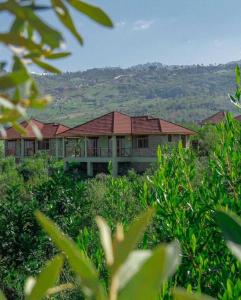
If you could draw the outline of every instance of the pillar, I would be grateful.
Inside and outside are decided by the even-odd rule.
[[[85,135],[84,142],[84,156],[87,157],[88,155],[88,143],[87,138]]]
[[[7,145],[8,141],[6,140],[4,140],[4,157],[7,157]]]
[[[87,176],[92,177],[93,177],[93,163],[88,161],[87,164]]]
[[[117,177],[118,173],[118,169],[117,154],[117,147],[116,136],[112,136],[112,175],[113,177]]]
[[[55,155],[57,159],[59,157],[58,148],[59,144],[58,146],[59,142],[59,139],[56,138],[55,141]]]
[[[23,158],[24,156],[24,139],[21,138],[21,140],[20,144],[21,142],[20,147],[20,157]]]
[[[34,146],[35,150],[34,148],[35,152],[34,154],[36,154],[38,150],[38,141],[39,140],[35,139],[35,148]]]
[[[65,155],[65,140],[63,137],[62,142],[62,156],[64,159]]]

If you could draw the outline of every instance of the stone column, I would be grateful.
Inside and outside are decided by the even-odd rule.
[[[118,169],[117,154],[117,145],[116,136],[112,136],[112,175],[113,177],[117,177],[118,173]]]

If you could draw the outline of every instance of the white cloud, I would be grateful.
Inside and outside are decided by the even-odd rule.
[[[150,28],[154,23],[156,21],[152,20],[139,20],[135,22],[134,22],[133,26],[133,30],[139,31],[140,30],[146,30]]]

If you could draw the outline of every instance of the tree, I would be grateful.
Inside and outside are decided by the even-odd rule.
[[[24,130],[19,123],[19,119],[23,118],[28,121],[27,113],[28,109],[39,109],[43,108],[51,101],[51,97],[47,95],[41,96],[37,85],[33,78],[29,72],[29,65],[33,64],[48,72],[55,73],[59,73],[61,71],[44,60],[60,59],[69,56],[71,52],[61,52],[61,45],[64,40],[62,33],[47,24],[38,15],[38,11],[53,10],[60,23],[62,23],[73,35],[82,46],[84,40],[76,28],[68,7],[72,7],[80,13],[85,15],[97,23],[109,28],[113,27],[113,23],[106,13],[100,8],[86,3],[80,0],[49,0],[44,6],[39,0],[8,0],[3,2],[0,1],[0,12],[8,12],[15,18],[8,32],[0,33],[0,43],[8,47],[12,54],[12,68],[11,72],[3,74],[0,78],[0,129],[2,134],[4,134],[3,125],[7,124],[12,125],[15,129],[24,134]],[[0,75],[6,65],[6,61],[0,61]],[[40,134],[33,125],[36,136]]]

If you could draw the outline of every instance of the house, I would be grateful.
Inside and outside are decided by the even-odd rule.
[[[201,126],[208,125],[216,125],[223,121],[224,121],[225,118],[227,113],[226,111],[220,111],[201,121],[200,124]]]
[[[21,123],[27,133],[26,137],[21,136],[13,127],[7,129],[7,136],[5,139],[5,156],[14,156],[19,160],[24,157],[32,156],[39,151],[43,151],[59,159],[64,159],[66,164],[73,162],[78,164],[82,170],[86,172],[88,176],[92,176],[99,172],[105,172],[108,168],[110,161],[113,175],[113,177],[123,173],[128,169],[132,168],[140,172],[145,171],[148,166],[156,161],[156,154],[158,145],[170,145],[177,144],[180,140],[184,147],[188,147],[190,138],[195,132],[184,127],[161,119],[148,116],[131,116],[118,112],[111,112],[73,128],[69,128],[63,125],[54,123],[44,123],[34,119],[31,121],[33,125],[38,127],[42,134],[43,139],[38,141],[30,124],[26,122]]]
[[[158,145],[175,144],[181,141],[184,147],[188,147],[190,136],[195,134],[195,132],[184,127],[161,119],[148,116],[131,116],[118,112],[111,112],[88,122],[65,131],[56,135],[65,139],[65,150],[65,162],[68,163],[72,162],[79,163],[87,173],[87,175],[92,176],[97,173],[106,170],[110,161],[113,176],[120,174],[126,170],[132,168],[140,172],[144,171],[148,166],[156,161],[156,154]]]
[[[221,111],[217,113],[216,113],[205,119],[200,122],[201,127],[202,126],[207,125],[216,125],[224,121],[226,116],[228,112],[226,111]],[[241,115],[240,115],[235,117],[233,117],[237,120],[241,122]]]
[[[5,147],[5,156],[15,156],[18,160],[24,157],[32,156],[38,152],[42,151],[54,156],[58,158],[63,158],[63,139],[56,138],[56,135],[65,131],[70,128],[63,125],[54,123],[44,123],[34,119],[29,122],[24,121],[20,124],[26,130],[26,136],[21,136],[15,129],[11,127],[6,130],[6,136],[4,139]],[[42,140],[37,140],[33,129],[33,125],[38,128],[42,134]]]

